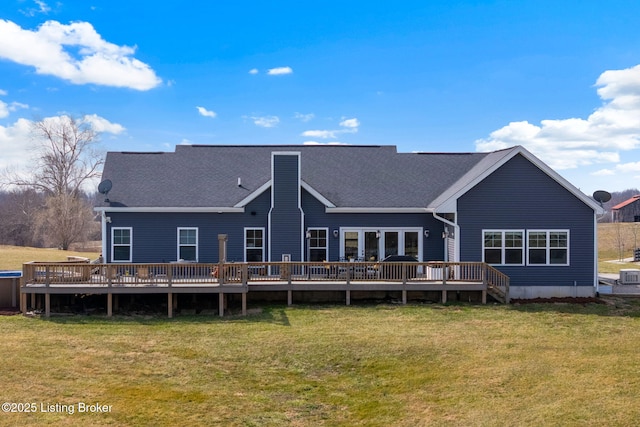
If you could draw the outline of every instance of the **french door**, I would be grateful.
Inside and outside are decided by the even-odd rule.
[[[346,260],[377,261],[393,255],[404,255],[411,256],[421,261],[422,259],[422,228],[387,228],[373,229],[343,228],[341,234],[340,257]]]

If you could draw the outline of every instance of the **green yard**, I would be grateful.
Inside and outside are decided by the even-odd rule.
[[[167,425],[307,426],[526,425],[626,426],[640,424],[640,408],[636,402],[640,391],[640,301],[609,300],[609,304],[575,305],[553,304],[512,306],[496,305],[393,305],[268,307],[245,318],[181,317],[176,319],[133,317],[55,317],[49,320],[19,316],[0,316],[4,353],[0,367],[3,402],[36,403],[37,413],[0,413],[0,425]],[[79,403],[111,405],[111,413],[78,413]],[[51,405],[67,405],[67,412],[40,412]]]
[[[13,426],[51,425],[170,426],[180,425],[201,426],[422,426],[503,426],[507,425],[624,426],[640,424],[640,417],[640,299],[605,298],[606,304],[450,305],[445,304],[324,306],[250,306],[249,317],[180,316],[170,320],[162,313],[146,317],[65,316],[48,319],[0,315],[3,342],[0,369],[3,402],[14,403],[13,408],[36,410],[30,413],[0,412],[0,425]],[[44,254],[1,247],[2,268],[14,269],[22,260],[43,259]],[[65,259],[67,253],[48,250],[49,260]],[[611,242],[613,226],[601,232],[601,242]],[[611,249],[600,247],[601,254],[611,255]],[[83,408],[104,412],[78,412]]]

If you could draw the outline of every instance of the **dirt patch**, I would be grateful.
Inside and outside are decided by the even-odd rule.
[[[562,303],[579,304],[583,305],[588,304],[606,304],[606,302],[599,298],[593,297],[555,297],[551,298],[543,298],[521,299],[511,299],[510,302],[512,304],[522,304],[545,303]]]

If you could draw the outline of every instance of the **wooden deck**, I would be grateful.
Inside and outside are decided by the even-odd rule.
[[[29,309],[27,296],[31,294],[31,306],[35,306],[35,295],[45,295],[45,315],[49,316],[51,311],[50,296],[68,294],[107,294],[107,315],[111,317],[113,310],[113,296],[121,294],[167,294],[168,316],[172,317],[178,294],[219,294],[219,316],[224,314],[224,300],[226,294],[242,294],[242,314],[246,314],[247,293],[286,291],[288,304],[293,304],[293,291],[322,291],[345,292],[346,303],[351,304],[351,292],[401,291],[403,304],[407,302],[407,291],[441,291],[441,302],[447,302],[447,291],[473,291],[481,293],[482,302],[486,303],[488,293],[499,301],[508,302],[509,278],[485,263],[450,263],[438,262],[416,263],[336,262],[308,263],[303,262],[271,263],[231,263],[209,264],[199,263],[105,264],[32,262],[24,264],[20,303],[21,311],[25,312]]]

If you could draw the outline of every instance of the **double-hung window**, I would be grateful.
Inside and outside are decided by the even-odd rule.
[[[569,265],[569,231],[565,230],[529,230],[527,238],[528,242],[528,265]]]
[[[328,260],[328,250],[327,246],[328,238],[327,240],[328,229],[324,228],[312,229],[311,228],[307,230],[308,232],[308,237],[309,257],[308,261],[319,262]]]
[[[178,260],[191,261],[198,261],[198,228],[187,227],[183,228],[182,227],[178,229],[178,246],[177,250]]]
[[[264,228],[245,228],[245,262],[264,262]]]
[[[524,230],[485,230],[483,233],[483,261],[489,264],[500,265],[524,265]]]
[[[132,227],[113,227],[111,230],[111,256],[112,262],[132,262]]]

